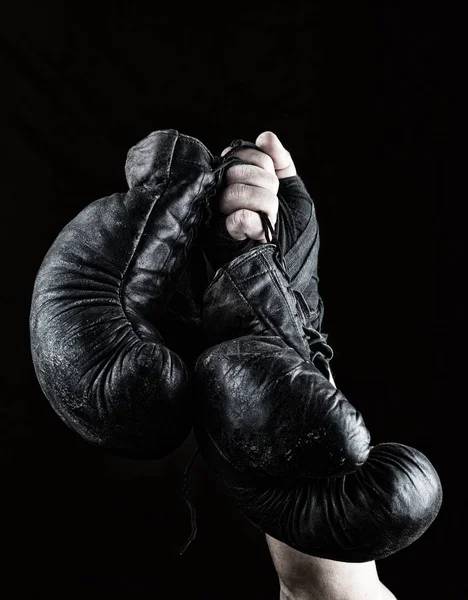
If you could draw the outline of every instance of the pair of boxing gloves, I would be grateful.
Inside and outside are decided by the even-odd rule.
[[[330,380],[329,362],[334,354],[321,331],[323,304],[318,293],[317,260],[319,235],[313,202],[298,175],[280,180],[278,217],[274,232],[270,228],[266,243],[232,240],[216,202],[227,169],[240,160],[231,154],[250,143],[237,140],[223,157],[214,156],[200,141],[172,130],[155,131],[129,151],[125,168],[129,191],[102,198],[87,206],[61,231],[45,257],[35,280],[30,317],[31,352],[36,375],[45,396],[61,419],[88,442],[128,457],[152,459],[165,457],[183,443],[193,427],[201,454],[244,516],[265,533],[308,555],[355,563],[384,558],[415,542],[434,521],[442,503],[441,481],[429,460],[420,451],[395,442],[370,446],[370,436],[361,416]],[[206,262],[215,275],[209,280]]]

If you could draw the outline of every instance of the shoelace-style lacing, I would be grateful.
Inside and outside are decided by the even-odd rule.
[[[303,336],[310,350],[310,361],[314,360],[318,353],[326,360],[329,360],[333,355],[332,349],[326,342],[326,337],[307,324],[299,295],[291,286],[291,280],[287,271],[281,246],[269,217],[264,211],[259,212],[267,243],[274,244],[276,248],[274,260],[287,282],[287,289],[294,294],[296,301],[296,317],[302,322]],[[207,225],[211,217],[210,199],[216,195],[222,184],[225,171],[234,164],[249,164],[248,162],[232,155],[237,149],[245,147],[251,148],[261,151],[255,144],[237,138],[230,143],[231,149],[222,157],[214,157],[215,167],[212,171],[217,174],[213,186],[206,195],[205,207],[208,215],[205,221]],[[182,495],[190,510],[191,522],[191,532],[185,544],[178,554],[182,555],[187,549],[195,538],[197,533],[196,511],[190,496],[191,478],[191,469],[195,459],[199,453],[198,446],[185,469]]]

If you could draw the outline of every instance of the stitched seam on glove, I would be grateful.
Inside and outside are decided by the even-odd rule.
[[[127,321],[131,325],[132,330],[139,340],[143,342],[133,326],[133,323],[129,316],[129,312],[126,306],[124,295],[124,290],[126,283],[126,277],[129,269],[135,257],[136,252],[139,246],[146,227],[146,225],[153,210],[157,202],[164,194],[167,191],[170,181],[168,180],[167,184],[160,194],[154,200],[151,208],[148,214],[148,217],[141,229],[140,233],[121,278],[118,289],[118,295],[121,308]]]
[[[256,273],[247,277],[244,277],[242,278],[243,282],[249,281],[249,280],[257,278],[268,273],[269,271],[268,269],[257,273]]]
[[[192,227],[188,233],[188,238],[183,250],[184,260],[186,256],[193,237],[194,232],[197,226],[196,217]],[[204,195],[205,191],[201,192],[206,176],[206,171],[201,180],[197,193],[192,201],[192,206]],[[176,245],[179,239],[182,234],[185,225],[196,211],[190,210],[187,214],[186,219],[184,219],[179,230],[179,234],[174,243]],[[167,262],[172,255],[170,253],[166,259],[161,269],[164,270],[166,266]],[[154,207],[153,204],[152,211]]]
[[[180,133],[176,130],[164,131],[166,130],[156,130],[147,135],[148,136],[144,139],[147,140],[151,137],[162,136],[172,137],[176,136],[175,141],[181,139],[190,144],[202,149],[213,161],[214,156],[204,144],[192,136]],[[189,163],[204,167],[204,164],[187,160],[188,159],[177,158],[175,162],[180,161]],[[136,148],[133,146],[127,154],[127,162],[130,160],[132,151]],[[146,182],[139,187],[147,187]],[[173,158],[171,155],[170,164],[172,164]]]
[[[239,255],[226,265],[217,269],[214,275],[212,280],[206,289],[203,296],[204,301],[210,290],[222,276],[230,271],[234,270],[237,266],[241,266],[244,262],[251,259],[256,256],[257,253],[263,249],[258,246],[253,248],[244,254]],[[263,244],[263,246],[270,246],[275,247],[271,244]]]
[[[257,312],[255,308],[249,301],[244,294],[240,289],[227,271],[225,271],[225,275],[227,276],[234,287],[238,293],[242,298],[249,308],[255,313],[257,317],[263,324],[267,326],[267,328],[278,336],[282,338],[282,335],[278,332],[276,330],[272,323],[268,320],[264,318],[264,316]],[[254,277],[253,275],[250,279]]]
[[[278,329],[274,323],[264,314],[258,311],[254,305],[249,300],[239,288],[229,272],[224,270],[224,274],[227,276],[238,293],[249,307],[256,315],[257,317],[267,328],[284,341],[284,335],[282,331]],[[288,302],[279,283],[275,279],[275,274],[270,278],[280,292],[287,305],[290,316],[293,320],[299,336],[303,342],[303,331],[298,329],[297,320],[292,313]],[[267,262],[262,253],[261,256],[264,261],[267,268],[263,272],[251,276],[243,280],[244,282],[267,273],[274,273],[271,265]],[[301,359],[306,360],[297,350],[288,344],[301,358]],[[303,343],[305,351],[310,355],[310,349]]]
[[[208,153],[211,158],[213,158],[213,154],[210,151],[201,141],[194,137],[186,134],[179,134],[179,137],[183,138],[188,142],[203,149],[204,151]]]
[[[132,252],[131,256],[126,266],[120,282],[118,291],[121,307],[124,314],[133,331],[139,340],[144,343],[149,343],[145,340],[142,340],[135,329],[125,306],[124,290],[125,284],[125,279],[140,244],[148,222],[157,203],[164,195],[167,191],[171,183],[172,165],[172,159],[178,138],[176,138],[172,151],[169,164],[170,164],[169,171],[167,177],[167,183],[161,192],[154,200],[145,222],[141,229],[140,234]],[[201,192],[206,176],[206,171],[200,182],[199,188],[195,197],[192,202],[192,206],[204,194],[205,190]],[[186,219],[182,222],[176,242],[176,244],[182,234],[186,221],[194,214],[190,210],[187,214]],[[163,271],[172,254],[169,254],[161,269]],[[191,240],[189,231],[189,238],[184,248],[185,252]],[[192,230],[196,227],[194,223]]]
[[[288,298],[284,290],[285,285],[282,285],[278,274],[278,269],[274,265],[270,267],[270,271],[272,275],[272,279],[276,287],[284,299],[288,308],[289,313],[300,338],[303,340],[304,333],[302,325],[300,329],[297,321],[300,318],[298,313],[294,314],[291,310],[291,307],[288,301]],[[264,253],[262,253],[261,258],[265,263],[267,265],[269,265]],[[295,295],[291,294],[295,306],[299,305],[298,304]],[[300,306],[297,307],[301,310]]]
[[[183,158],[178,157],[171,160],[171,164],[173,164],[181,162],[201,167],[204,171],[209,172],[213,172],[205,167],[207,166],[203,164],[195,161],[191,161]],[[141,186],[146,187],[149,185],[145,183]]]

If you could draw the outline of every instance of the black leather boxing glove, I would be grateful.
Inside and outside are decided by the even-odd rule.
[[[129,191],[102,198],[89,205],[62,230],[44,258],[35,282],[30,315],[30,333],[32,357],[39,384],[53,408],[66,424],[91,443],[127,456],[142,458],[158,458],[168,454],[182,443],[191,429],[191,400],[190,377],[186,364],[189,356],[201,348],[188,337],[198,333],[199,316],[194,291],[201,297],[207,283],[202,251],[195,252],[198,230],[211,194],[218,183],[212,155],[198,140],[171,130],[155,131],[129,151],[125,168]],[[182,353],[192,344],[192,352]]]
[[[288,227],[291,248],[283,247],[284,257],[275,244],[258,244],[237,256],[218,270],[204,296],[203,325],[206,342],[212,346],[200,356],[195,368],[198,407],[195,418],[195,432],[202,455],[213,468],[241,512],[262,531],[304,553],[334,560],[358,562],[380,559],[395,553],[418,539],[435,519],[442,502],[442,491],[439,477],[427,457],[413,448],[393,443],[370,446],[370,436],[361,416],[330,381],[328,364],[333,352],[319,330],[323,311],[317,288],[316,260],[318,249],[318,231],[311,201],[303,187],[298,186],[291,199],[299,204],[291,213],[293,219],[301,203],[305,226]],[[276,230],[287,227],[280,208]],[[294,247],[304,230],[307,243]],[[292,178],[289,183],[297,187],[298,181]]]

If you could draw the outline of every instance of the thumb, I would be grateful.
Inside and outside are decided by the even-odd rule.
[[[255,143],[260,149],[271,157],[273,161],[276,174],[279,179],[296,175],[296,169],[290,153],[286,150],[276,135],[270,131],[265,131],[258,136]]]

